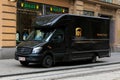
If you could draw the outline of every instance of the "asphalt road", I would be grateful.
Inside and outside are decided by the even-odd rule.
[[[58,64],[51,68],[43,68],[37,64],[31,64],[30,66],[26,67],[25,67],[21,65],[20,64],[19,62],[13,59],[0,60],[0,77],[3,78],[1,77],[6,77],[18,75],[32,74],[37,73],[43,73],[55,71],[67,70],[76,69],[84,68],[88,68],[96,66],[101,66],[113,64],[119,64],[120,62],[120,53],[115,52],[117,53],[113,53],[112,52],[111,57],[98,59],[99,60],[95,63],[80,62],[66,63],[62,63]]]

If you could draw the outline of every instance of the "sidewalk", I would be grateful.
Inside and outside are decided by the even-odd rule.
[[[41,68],[41,66],[37,65],[33,65],[26,67],[22,66],[19,62],[19,61],[14,60],[16,59],[7,59],[5,60],[0,60],[0,77],[4,75],[19,74],[27,73],[38,72],[42,71],[55,70],[56,68],[56,70],[61,68],[61,69],[65,68],[69,68],[77,66],[88,66],[93,64],[78,65],[68,66],[60,66],[49,68]],[[99,61],[103,62],[99,64],[107,64],[116,63],[120,63],[120,59],[119,61],[120,57],[120,53],[112,53],[112,56],[108,58],[105,58],[99,59]]]

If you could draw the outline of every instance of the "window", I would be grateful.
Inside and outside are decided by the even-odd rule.
[[[94,12],[93,11],[89,11],[85,10],[83,11],[83,15],[94,16]]]
[[[64,41],[64,34],[63,30],[57,29],[52,38],[53,41],[59,43]]]
[[[53,33],[52,29],[51,31],[46,30],[48,31],[44,30],[36,29],[37,30],[33,30],[30,34],[27,39],[29,41],[37,40],[38,41],[47,41],[47,40],[51,35]]]
[[[101,0],[99,1],[109,2],[107,3],[112,3],[114,1],[112,0]]]

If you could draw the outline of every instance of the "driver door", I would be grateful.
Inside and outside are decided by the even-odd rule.
[[[51,40],[51,45],[53,54],[54,52],[55,60],[59,61],[63,60],[64,55],[66,50],[65,47],[64,43],[65,45],[64,32],[64,31],[60,29],[57,29],[53,35],[52,39]]]

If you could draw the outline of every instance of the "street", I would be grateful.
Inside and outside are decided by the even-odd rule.
[[[26,75],[24,75],[20,76],[22,75],[10,77],[1,78],[1,80],[120,80],[120,67],[119,69],[120,64],[115,64],[117,65],[102,66],[94,67],[86,68],[74,69],[68,70],[56,71],[44,73],[32,74]]]
[[[58,64],[54,66],[51,68],[42,68],[41,66],[34,64],[29,65],[31,66],[25,67],[20,65],[19,62],[13,59],[5,60],[0,60],[0,76],[0,80],[31,80],[42,80],[40,79],[49,80],[55,80],[53,79],[62,80],[68,80],[66,79],[73,80],[104,80],[119,80],[120,78],[120,59],[120,53],[113,53],[112,52],[111,57],[98,59],[99,60],[95,63],[80,62],[72,63],[65,63]]]

